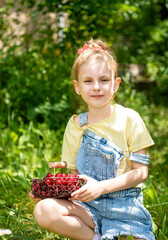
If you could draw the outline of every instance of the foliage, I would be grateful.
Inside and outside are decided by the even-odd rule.
[[[5,120],[9,125],[11,120],[21,120],[25,122],[32,120],[43,122],[51,123],[58,128],[63,121],[68,117],[68,113],[70,112],[73,105],[72,100],[72,85],[68,78],[67,73],[61,72],[66,61],[71,59],[69,55],[64,58],[58,58],[58,56],[56,61],[55,57],[46,53],[45,57],[42,56],[31,50],[29,52],[25,52],[20,56],[8,56],[8,66],[4,65],[1,71],[3,77],[1,83],[3,87],[1,92],[2,102],[1,112],[1,116],[3,116],[1,121]],[[6,119],[5,119],[3,115],[5,112]],[[6,79],[11,79],[7,83]],[[64,81],[61,81],[63,77]]]
[[[30,1],[22,0],[15,2],[8,1],[1,9],[1,50],[2,56],[0,61],[1,67],[1,92],[0,96],[1,102],[1,121],[9,124],[10,119],[17,121],[22,118],[24,122],[35,121],[46,121],[55,128],[58,128],[61,122],[64,122],[69,114],[75,111],[76,107],[73,103],[74,97],[72,83],[70,79],[72,65],[76,51],[85,41],[92,37],[105,39],[108,44],[114,48],[120,65],[120,73],[127,73],[130,68],[130,64],[138,65],[141,70],[138,74],[131,71],[131,83],[138,84],[143,90],[148,82],[150,97],[153,102],[160,103],[160,94],[165,104],[167,97],[167,75],[168,71],[167,67],[168,49],[167,41],[168,33],[168,12],[166,1],[162,0],[152,1],[118,1],[116,0],[111,2],[107,0],[103,2],[98,0],[91,1],[85,0],[79,3],[79,0],[73,1]]]
[[[95,0],[72,1],[66,0],[39,0],[35,1],[23,0],[15,1],[7,0],[0,3],[0,104],[0,170],[1,174],[0,185],[1,198],[0,203],[1,212],[0,221],[1,228],[9,228],[14,232],[10,239],[66,239],[43,230],[37,226],[32,216],[33,204],[28,197],[29,181],[33,176],[42,177],[47,170],[47,163],[52,160],[60,160],[63,134],[68,118],[73,114],[86,110],[86,107],[74,93],[71,76],[71,68],[78,48],[91,37],[104,39],[115,51],[119,66],[119,74],[122,78],[120,89],[116,97],[116,101],[125,106],[130,107],[138,111],[144,120],[155,142],[155,146],[148,150],[151,159],[149,177],[144,186],[144,203],[152,214],[154,231],[157,239],[168,239],[168,231],[166,227],[168,223],[167,197],[168,193],[167,171],[168,151],[168,117],[167,102],[168,80],[167,76],[168,72],[167,62],[168,56],[168,5],[166,0],[145,0],[141,1],[123,0],[105,1]]]

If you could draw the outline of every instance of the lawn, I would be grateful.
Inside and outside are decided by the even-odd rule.
[[[34,177],[42,177],[48,172],[48,162],[55,160],[59,162],[61,155],[62,138],[64,130],[63,128],[58,131],[51,130],[46,124],[38,124],[35,126],[31,121],[28,125],[22,124],[18,126],[12,121],[10,127],[6,128],[1,127],[1,140],[0,154],[1,160],[0,165],[1,169],[0,188],[0,196],[1,194],[0,205],[1,212],[0,219],[0,225],[2,229],[9,229],[12,231],[12,235],[4,235],[1,239],[15,239],[35,240],[44,239],[50,240],[55,239],[63,240],[67,239],[60,236],[44,230],[38,226],[34,219],[33,214],[34,204],[28,195],[30,188],[30,180]],[[151,157],[150,164],[149,176],[143,187],[144,197],[144,204],[151,214],[153,219],[153,230],[156,235],[156,239],[160,240],[164,239],[168,239],[168,224],[167,220],[168,212],[168,194],[167,173],[168,169],[167,160],[167,136],[168,132],[167,127],[168,117],[167,110],[162,107],[157,108],[150,106],[150,110],[147,118],[144,119],[153,137],[156,144],[148,151]]]

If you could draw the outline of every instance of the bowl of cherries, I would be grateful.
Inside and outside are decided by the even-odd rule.
[[[48,164],[49,168],[49,169],[45,177],[41,178],[34,178],[30,180],[32,193],[35,197],[43,199],[46,198],[67,198],[71,196],[71,193],[77,190],[82,187],[84,180],[80,179],[78,175],[70,175],[66,167],[67,166],[66,162],[51,162]],[[56,173],[56,168],[62,168],[62,173]],[[51,171],[52,167],[54,169],[54,173],[52,175]],[[63,173],[63,168],[65,168],[67,173]]]

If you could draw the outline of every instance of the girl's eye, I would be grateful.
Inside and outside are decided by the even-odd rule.
[[[86,80],[83,82],[87,83],[91,83],[91,80]]]
[[[108,82],[110,80],[106,79],[103,79],[100,81],[104,82]]]

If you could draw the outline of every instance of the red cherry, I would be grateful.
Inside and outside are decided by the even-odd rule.
[[[79,181],[76,186],[81,187],[81,183]]]
[[[34,186],[34,191],[37,191],[37,188],[38,187]]]
[[[61,185],[61,180],[59,179],[57,179],[57,185]]]
[[[61,177],[65,178],[66,176],[67,175],[63,173],[62,175],[61,173]]]
[[[67,184],[68,186],[68,182],[66,180],[62,180],[62,184],[66,186]]]
[[[48,179],[46,179],[45,182],[46,185],[49,185],[50,184],[50,180]]]
[[[48,177],[50,178],[54,176],[50,173],[48,173],[47,176]]]
[[[68,181],[68,185],[71,186],[73,185],[73,182],[72,181]]]
[[[41,182],[39,184],[41,188],[43,185],[43,183]]]
[[[55,183],[54,179],[51,179],[50,182],[51,185],[54,185]]]
[[[73,182],[73,177],[72,176],[67,180]]]
[[[72,186],[71,189],[73,191],[77,190],[76,189],[76,186]]]
[[[59,191],[57,187],[54,191],[55,194],[58,194]]]
[[[75,185],[78,181],[78,179],[77,178],[73,178],[73,182]]]
[[[66,191],[66,186],[62,186],[62,191]]]
[[[61,174],[58,173],[54,176],[58,178],[59,177],[61,177]]]
[[[53,185],[56,186],[57,182],[57,179],[54,179],[53,181]]]

